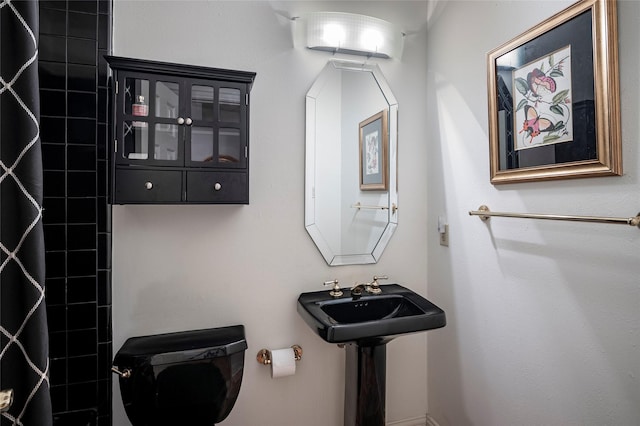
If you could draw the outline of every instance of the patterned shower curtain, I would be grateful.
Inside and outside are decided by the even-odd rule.
[[[42,220],[43,175],[39,129],[38,45],[38,0],[0,0],[0,390],[13,389],[14,399],[8,410],[0,414],[0,425],[48,426],[52,424],[51,402],[49,392],[48,336],[44,296],[44,242]]]

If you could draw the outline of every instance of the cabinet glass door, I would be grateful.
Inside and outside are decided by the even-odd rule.
[[[190,161],[199,165],[209,165],[213,166],[217,161],[217,152],[214,134],[215,116],[215,89],[212,85],[196,84],[191,85],[190,114],[191,123],[189,145],[190,143]]]
[[[244,154],[244,146],[240,132],[241,112],[241,92],[238,88],[220,87],[219,117],[218,141],[219,155],[219,161],[222,163],[233,163],[238,164],[243,163]]]
[[[123,120],[121,129],[123,141],[123,148],[121,154],[124,159],[145,160],[149,158],[149,122],[148,118],[149,80],[128,77],[124,79],[123,106],[124,114],[131,117],[129,119]]]
[[[179,115],[180,107],[180,86],[177,82],[161,81],[156,81],[155,86],[155,103],[154,114],[156,122],[154,128],[154,151],[153,156],[154,160],[163,161],[177,161],[180,159],[179,150],[179,143],[181,131],[181,123]]]
[[[186,143],[188,147],[187,160],[190,165],[200,167],[219,167],[240,168],[245,167],[246,161],[245,148],[246,138],[241,128],[246,125],[242,117],[244,105],[242,92],[239,88],[227,87],[222,87],[216,83],[195,81],[190,84],[189,115]]]

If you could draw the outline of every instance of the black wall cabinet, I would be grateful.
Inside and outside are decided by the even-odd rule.
[[[172,204],[183,203],[206,204],[224,203],[229,204],[249,204],[249,96],[255,73],[108,56],[107,60],[114,73],[114,133],[114,142],[111,165],[111,199],[114,204]]]

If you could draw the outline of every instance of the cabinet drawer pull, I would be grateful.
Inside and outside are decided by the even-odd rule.
[[[147,190],[151,190],[153,187],[153,183],[149,181],[147,181],[144,185]]]
[[[179,125],[183,125],[185,123],[185,119],[182,117],[178,117],[177,122]]]
[[[217,191],[219,191],[222,187],[222,185],[218,182],[217,181],[214,185],[214,189]]]

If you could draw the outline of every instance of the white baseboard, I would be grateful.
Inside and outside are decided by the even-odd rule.
[[[426,426],[439,426],[439,425],[436,420],[427,413],[426,418]]]
[[[386,426],[439,426],[436,420],[427,413],[425,416],[423,416],[387,423]]]
[[[385,424],[388,426],[428,426],[427,420],[427,416],[421,416],[419,417],[392,422]]]

